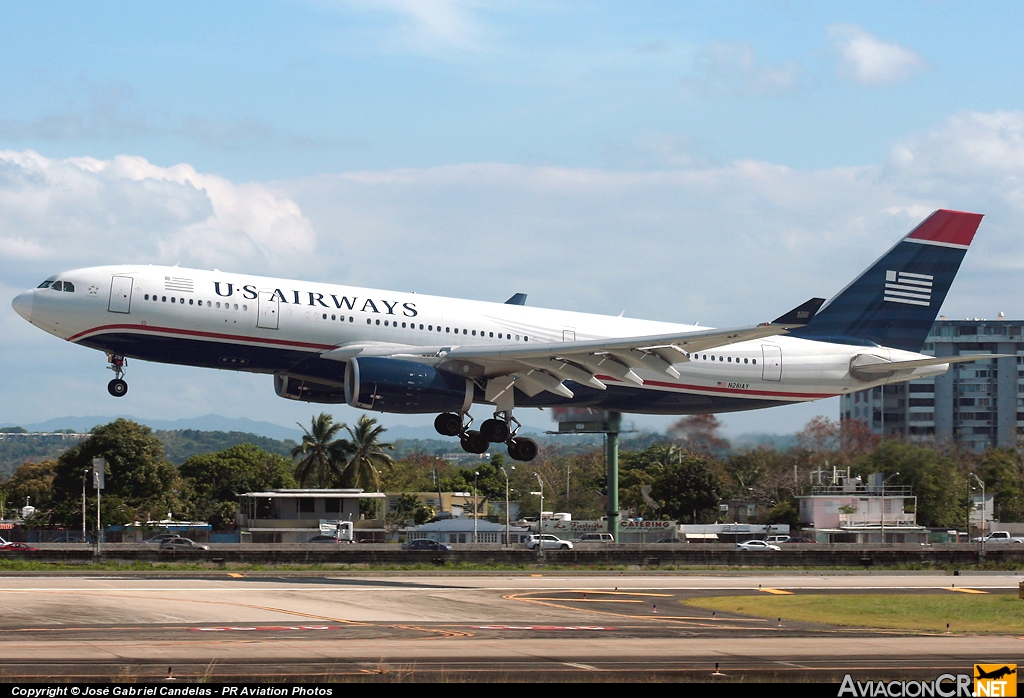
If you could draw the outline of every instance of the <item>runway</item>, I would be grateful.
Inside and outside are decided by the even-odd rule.
[[[837,681],[849,670],[864,679],[933,677],[948,671],[969,672],[975,662],[1017,662],[1024,659],[1024,638],[855,629],[750,618],[686,607],[680,601],[692,596],[777,593],[984,593],[1016,595],[1019,575],[978,573],[973,575],[859,573],[706,575],[673,573],[651,574],[354,575],[221,574],[196,576],[4,576],[0,582],[0,649],[5,659],[0,675],[5,679],[152,680],[166,677],[169,666],[176,677],[218,680],[269,680],[286,677],[305,680],[426,679],[463,680],[707,680],[717,663],[726,677]]]

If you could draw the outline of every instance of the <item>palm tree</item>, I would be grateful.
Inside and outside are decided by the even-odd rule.
[[[345,427],[351,438],[347,455],[348,460],[343,471],[343,482],[345,487],[361,487],[365,490],[372,486],[375,491],[379,491],[381,484],[379,468],[393,465],[393,460],[390,455],[386,454],[384,450],[394,450],[394,444],[381,442],[377,439],[386,429],[378,424],[376,419],[362,415],[354,429],[350,427]]]
[[[305,433],[301,444],[292,450],[293,459],[303,457],[296,466],[295,474],[301,485],[306,486],[312,482],[319,488],[325,488],[343,477],[343,470],[339,465],[347,461],[352,444],[346,440],[333,438],[343,429],[348,429],[347,425],[333,422],[333,416],[323,413],[312,420],[310,430],[299,424]]]

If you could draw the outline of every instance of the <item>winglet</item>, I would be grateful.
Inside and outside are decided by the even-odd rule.
[[[826,300],[819,298],[812,298],[776,319],[769,324],[776,325],[801,326],[808,324]]]
[[[506,301],[505,300],[505,304],[509,304],[516,305],[525,306],[527,297],[527,294],[523,293],[516,293]]]

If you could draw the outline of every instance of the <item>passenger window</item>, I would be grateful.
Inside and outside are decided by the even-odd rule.
[[[472,336],[476,336],[476,330],[473,330],[472,332]]]
[[[406,328],[406,324],[404,321],[402,324],[402,328]]]
[[[380,321],[378,318],[376,321],[376,325],[380,326]]]
[[[432,325],[428,325],[428,329],[429,331],[433,331],[433,329]]]
[[[333,313],[331,316],[331,320],[334,321],[336,317]]]
[[[233,304],[233,310],[238,310],[238,304],[237,303]],[[326,314],[324,314],[324,319],[326,319]]]
[[[367,318],[367,323],[368,325],[372,324],[372,320],[369,318]]]
[[[171,299],[172,304],[176,302],[176,300],[173,296]]]
[[[322,319],[325,320],[327,319],[327,314],[325,313],[322,314]]]
[[[194,303],[194,299],[189,299],[189,305],[193,305]]]
[[[490,338],[493,338],[494,337],[494,333],[492,332],[490,332],[489,335]]]
[[[220,302],[216,302],[216,307],[219,308],[221,307],[221,303]],[[172,297],[172,301],[173,303],[173,299]]]
[[[145,294],[144,299],[148,301],[149,299],[149,294]]]
[[[752,364],[756,364],[756,359],[752,359]]]

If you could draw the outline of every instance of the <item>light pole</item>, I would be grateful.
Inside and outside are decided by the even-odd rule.
[[[982,556],[984,555],[985,547],[985,483],[973,472],[968,475],[974,478],[976,482],[980,485],[982,494],[981,500],[982,506],[982,511],[979,529],[980,529],[980,539]],[[971,509],[970,485],[969,484],[970,480],[968,478],[968,491],[969,513]],[[970,540],[970,520],[968,514],[967,534],[968,532],[968,543]]]
[[[83,471],[82,486],[82,542],[87,544],[86,521],[86,483],[90,469],[86,469]]]
[[[899,475],[899,471],[883,479],[881,486],[880,528],[881,536],[881,542],[884,546],[885,541],[884,530],[884,524],[885,514],[884,510],[885,502],[885,485],[888,480]]]
[[[477,537],[478,529],[477,525],[478,517],[477,482],[477,479],[479,475],[479,471],[474,471],[474,488],[473,492],[474,500],[474,519],[473,544],[477,543]]]
[[[510,505],[509,498],[509,476],[504,466],[499,466],[505,477],[506,481],[505,513],[506,524],[505,537],[505,545],[510,545],[510,518],[509,509]],[[510,466],[511,470],[515,470],[515,466]]]

